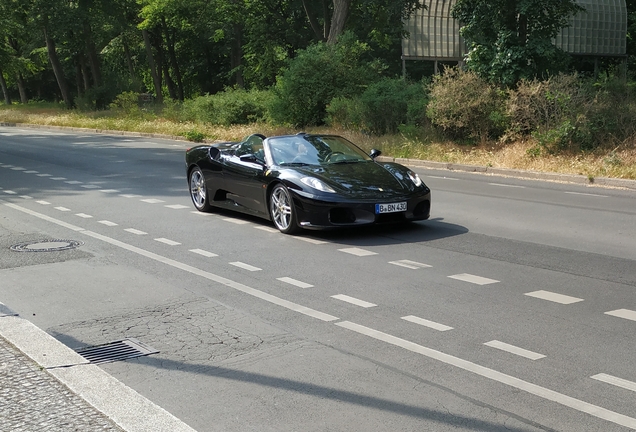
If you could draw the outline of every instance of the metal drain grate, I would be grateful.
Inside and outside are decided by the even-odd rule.
[[[77,352],[92,363],[95,364],[118,361],[154,354],[160,352],[148,346],[133,338],[128,338],[123,340],[115,341],[101,345],[78,349],[75,351]]]

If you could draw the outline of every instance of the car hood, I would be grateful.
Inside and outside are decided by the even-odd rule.
[[[371,161],[357,163],[339,164],[331,164],[318,167],[300,167],[296,170],[302,174],[320,179],[342,195],[360,198],[370,198],[393,197],[397,194],[409,193],[415,190],[415,186],[407,174],[408,169],[400,165],[392,163],[379,163]]]

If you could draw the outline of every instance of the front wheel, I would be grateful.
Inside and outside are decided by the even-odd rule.
[[[207,191],[204,175],[199,167],[196,167],[191,170],[189,177],[189,184],[191,199],[196,209],[202,212],[208,212],[211,208]]]
[[[299,228],[296,218],[296,211],[289,191],[283,184],[277,184],[272,190],[270,196],[269,208],[271,218],[275,225],[282,233],[291,234],[298,232]]]

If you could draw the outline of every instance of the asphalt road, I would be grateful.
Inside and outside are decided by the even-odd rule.
[[[134,337],[160,353],[101,365],[104,370],[199,431],[636,431],[636,191],[632,191],[415,168],[433,191],[432,220],[404,226],[286,236],[275,231],[271,223],[230,212],[195,213],[188,194],[182,158],[188,143],[153,139],[0,127],[0,301],[73,349]],[[84,243],[76,249],[50,252],[13,252],[9,246],[30,241],[75,240]]]

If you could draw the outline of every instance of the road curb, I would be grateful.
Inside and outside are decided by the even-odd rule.
[[[591,177],[579,175],[521,170],[470,165],[454,163],[438,162],[414,159],[379,156],[377,160],[388,162],[396,162],[407,166],[441,170],[469,172],[546,181],[563,182],[594,186],[621,188],[636,190],[636,180],[601,177]],[[19,123],[0,123],[0,126],[11,127],[24,127],[38,129],[63,130],[77,132],[152,138],[167,139],[178,141],[191,142],[184,137],[159,134],[111,130],[42,125]]]
[[[11,314],[0,315],[0,336],[11,344],[76,394],[127,432],[197,432],[182,421],[110,375],[95,365],[91,364],[77,353],[26,319],[21,318],[5,307]]]

